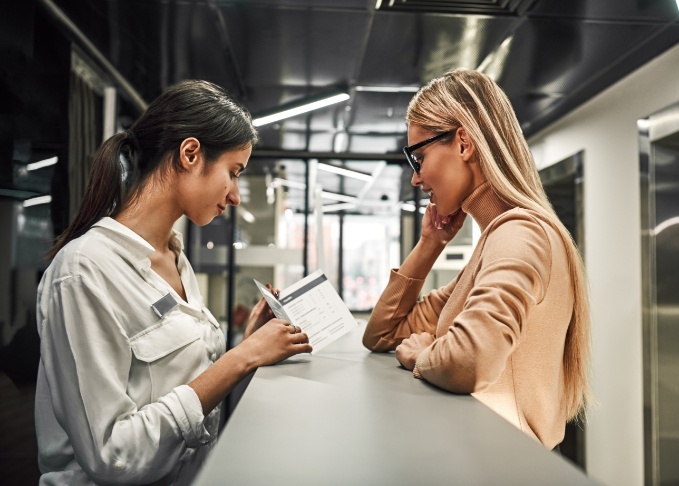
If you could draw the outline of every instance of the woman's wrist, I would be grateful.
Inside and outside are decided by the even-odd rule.
[[[418,245],[422,246],[426,251],[439,254],[445,247],[447,245],[448,241],[443,240],[436,238],[421,236],[419,242],[418,240]]]
[[[405,276],[412,278],[422,279],[426,278],[436,260],[445,246],[429,239],[425,238],[421,238],[403,263],[399,269],[399,273]]]
[[[244,376],[256,370],[259,366],[257,359],[256,354],[247,350],[243,342],[235,347],[227,351],[224,357],[226,360],[231,361],[230,366],[235,366],[238,371]]]

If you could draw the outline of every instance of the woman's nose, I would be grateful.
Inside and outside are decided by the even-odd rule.
[[[419,174],[417,172],[413,171],[413,174],[411,178],[411,183],[413,186],[417,186],[421,185],[422,181]]]
[[[240,192],[237,182],[231,189],[228,194],[227,197],[227,204],[234,206],[238,206],[240,204],[241,200],[240,196]]]

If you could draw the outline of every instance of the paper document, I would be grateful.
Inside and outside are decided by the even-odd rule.
[[[358,324],[346,305],[328,280],[322,270],[318,270],[289,287],[281,291],[278,299],[261,283],[255,280],[255,282],[277,318],[286,320],[299,327],[308,335],[309,341],[313,348],[313,355],[338,338],[355,328]]]

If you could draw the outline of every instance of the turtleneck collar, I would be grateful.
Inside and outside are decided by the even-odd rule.
[[[501,200],[493,190],[489,182],[485,181],[474,190],[462,203],[462,210],[471,216],[478,224],[482,232],[485,230],[489,223],[512,207]]]

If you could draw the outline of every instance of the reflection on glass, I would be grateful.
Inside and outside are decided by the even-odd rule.
[[[352,215],[344,217],[344,227],[343,264],[344,268],[343,285],[343,298],[349,308],[354,311],[366,311],[372,309],[386,286],[389,278],[390,269],[399,266],[400,246],[398,242],[399,238],[399,221],[397,216],[390,218],[371,216]]]

